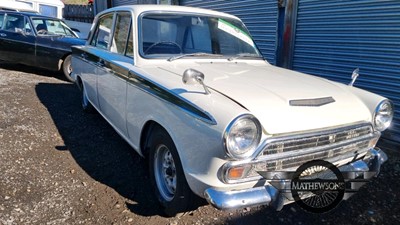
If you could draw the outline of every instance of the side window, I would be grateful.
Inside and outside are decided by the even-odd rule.
[[[32,21],[35,28],[37,32],[41,30],[47,30],[47,28],[44,20],[40,19],[33,19]]]
[[[112,52],[114,52],[120,54],[125,54],[127,43],[128,36],[130,33],[131,18],[130,13],[126,12],[119,12],[121,13],[117,13],[115,26],[112,43],[110,50]]]
[[[0,31],[2,29],[3,25],[4,18],[4,14],[2,13],[0,13]]]
[[[33,32],[32,26],[31,25],[27,17],[25,17],[25,23],[24,21],[25,25],[24,27],[25,35],[34,35]]]
[[[6,30],[12,32],[20,32],[24,30],[25,25],[24,16],[20,15],[10,15],[8,14],[4,22],[5,24],[4,30]]]
[[[91,45],[102,49],[108,49],[108,44],[109,46],[112,25],[113,19],[113,14],[111,13],[100,18],[97,24],[96,30],[93,37],[91,41]]]

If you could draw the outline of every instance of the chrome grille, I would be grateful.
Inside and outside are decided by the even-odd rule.
[[[342,143],[340,142],[350,141],[359,137],[367,136],[373,132],[372,127],[368,125],[368,126],[355,127],[353,128],[348,128],[344,130],[338,130],[331,132],[319,134],[312,134],[299,137],[289,138],[274,141],[267,144],[261,154],[262,155],[268,155],[280,153],[284,152],[288,152],[306,149],[313,148],[319,148],[329,146],[336,143]]]
[[[364,153],[368,150],[369,144],[369,140],[365,140],[348,145],[331,149],[328,151],[323,151],[304,155],[296,156],[279,160],[277,160],[270,162],[266,162],[264,169],[268,171],[280,169],[285,169],[297,167],[309,161],[314,160],[321,159],[336,158],[340,159],[344,158],[348,158],[357,155],[355,154],[360,154]]]
[[[273,139],[266,144],[253,165],[252,171],[257,171],[264,170],[269,171],[290,169],[294,169],[307,162],[313,160],[321,159],[325,160],[334,159],[337,161],[357,156],[366,152],[371,146],[371,140],[377,137],[370,124],[361,124],[359,125],[334,129],[325,131],[285,137]],[[254,173],[250,172],[248,176],[257,175]]]

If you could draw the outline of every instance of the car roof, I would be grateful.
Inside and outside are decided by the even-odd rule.
[[[228,14],[212,10],[199,8],[189,7],[185,6],[167,5],[157,5],[145,4],[143,5],[125,5],[111,8],[99,13],[101,15],[109,12],[118,11],[131,11],[135,13],[135,15],[139,15],[144,12],[154,12],[159,11],[166,12],[164,11],[178,12],[187,13],[200,14],[213,15],[241,20],[238,17]]]
[[[38,14],[38,12],[32,9],[17,9],[10,7],[0,7],[0,11],[15,12],[21,12],[34,13]]]

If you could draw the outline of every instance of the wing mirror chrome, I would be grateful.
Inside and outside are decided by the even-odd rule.
[[[349,86],[353,86],[354,82],[355,82],[359,75],[359,68],[356,68],[353,72],[351,77],[352,79],[351,84],[350,82]]]
[[[201,84],[203,87],[205,91],[205,95],[206,93],[207,95],[211,93],[207,87],[204,83],[204,79],[205,77],[203,73],[199,71],[192,69],[188,69],[184,71],[182,78],[183,83],[189,85]]]

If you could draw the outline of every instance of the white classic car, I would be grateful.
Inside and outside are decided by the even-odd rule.
[[[318,159],[327,161],[340,168],[349,168],[354,171],[379,171],[380,166],[387,158],[384,152],[375,147],[382,131],[390,125],[393,115],[393,105],[387,98],[351,86],[273,66],[264,60],[246,28],[239,18],[228,14],[202,9],[176,6],[136,5],[111,8],[97,15],[86,45],[73,47],[73,75],[82,93],[82,106],[85,111],[97,110],[130,145],[142,156],[148,158],[151,183],[160,202],[169,216],[190,208],[193,199],[196,195],[205,198],[214,206],[220,209],[230,209],[260,205],[269,205],[279,209],[294,199],[282,198],[281,190],[260,175],[259,171],[292,171],[308,161]]]

